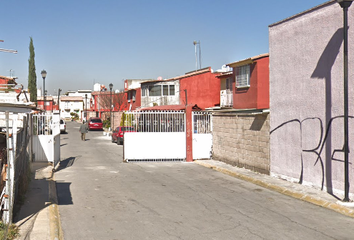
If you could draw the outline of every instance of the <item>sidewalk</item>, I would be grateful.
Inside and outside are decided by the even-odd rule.
[[[16,239],[20,240],[31,239],[45,240],[62,239],[58,207],[57,203],[56,186],[53,180],[53,173],[52,171],[53,167],[46,162],[35,162],[31,164],[32,178],[26,196],[25,202],[13,222],[20,228],[20,236]]]
[[[55,183],[53,179],[52,166],[45,162],[41,163],[32,163],[33,178],[30,184],[25,203],[22,207],[15,220],[16,225],[20,227],[20,235],[19,240],[31,239],[48,240],[60,240],[64,238],[61,230]],[[260,186],[289,196],[298,199],[332,210],[350,217],[354,217],[354,203],[343,203],[335,197],[325,192],[309,187],[295,183],[290,182],[241,168],[234,167],[228,164],[219,161],[211,160],[198,160],[193,162],[220,172]]]
[[[345,203],[333,196],[323,191],[310,187],[269,176],[269,175],[260,174],[243,168],[234,167],[228,164],[219,161],[211,160],[198,160],[194,163],[204,166],[240,179],[283,194],[301,200],[326,208],[332,210],[350,217],[354,217],[354,202]]]

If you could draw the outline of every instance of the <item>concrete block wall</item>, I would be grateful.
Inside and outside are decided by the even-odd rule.
[[[214,115],[213,116],[213,154],[212,158],[216,160],[222,161],[235,166],[241,167],[265,174],[270,174],[269,129],[270,131],[269,117],[269,113],[257,114],[223,114],[219,113]]]

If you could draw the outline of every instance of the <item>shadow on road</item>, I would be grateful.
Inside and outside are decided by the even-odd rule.
[[[31,165],[31,180],[29,184],[28,190],[26,194],[25,200],[23,205],[15,205],[15,214],[14,221],[18,226],[27,225],[25,224],[33,225],[33,221],[35,220],[38,213],[50,205],[49,198],[48,199],[49,193],[48,180],[51,176],[52,168],[47,162],[32,162]]]
[[[57,193],[61,193],[59,194],[58,195],[58,204],[61,205],[72,205],[73,203],[70,188],[71,183],[61,182],[56,182],[56,185]]]
[[[66,168],[70,167],[74,164],[75,160],[78,157],[70,157],[68,158],[60,161],[58,168],[55,171],[57,172]]]

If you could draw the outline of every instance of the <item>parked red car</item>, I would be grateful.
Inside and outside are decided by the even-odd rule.
[[[101,119],[97,117],[91,117],[90,119],[89,117],[88,125],[88,129],[91,130],[103,130],[103,123]]]
[[[112,133],[112,138],[111,136],[112,143],[116,142],[117,144],[122,145],[123,143],[124,132],[135,132],[137,131],[133,128],[135,127],[125,126],[126,127],[119,126],[121,127],[117,127]]]

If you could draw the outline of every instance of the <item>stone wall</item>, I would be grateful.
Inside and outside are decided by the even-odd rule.
[[[269,131],[270,127],[269,122],[269,114],[265,113],[256,115],[252,114],[218,114],[213,115],[213,159],[225,162],[232,165],[248,169],[265,174],[269,174],[270,170],[269,143]]]

